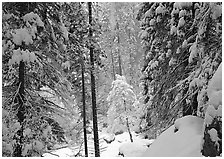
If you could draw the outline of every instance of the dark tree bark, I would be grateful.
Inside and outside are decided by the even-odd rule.
[[[18,103],[18,110],[17,114],[18,120],[21,126],[21,128],[17,131],[16,136],[15,138],[16,142],[15,148],[13,154],[14,157],[22,157],[22,153],[23,139],[24,138],[23,133],[23,122],[25,118],[25,109],[24,104],[25,86],[24,87],[25,81],[25,63],[22,61],[20,61],[19,70],[19,90],[18,94],[16,98],[16,100]]]
[[[126,121],[128,132],[130,137],[130,141],[133,142],[133,138],[131,133],[129,124],[128,117],[126,117]]]
[[[82,62],[82,95],[83,99],[82,97],[83,107],[83,124],[84,140],[85,156],[86,157],[88,157],[88,152],[87,137],[86,122],[86,108],[85,99],[86,101],[85,94],[85,81],[84,76],[85,68],[83,56],[82,58],[81,56],[82,60],[81,58]]]
[[[90,55],[91,71],[91,85],[92,99],[92,103],[93,119],[93,123],[94,139],[95,156],[96,157],[100,157],[99,142],[98,132],[97,115],[96,98],[95,85],[94,68],[94,63],[93,50],[92,39],[93,35],[92,28],[92,3],[90,2],[88,2],[89,16],[89,24],[90,26],[89,31],[90,45]]]
[[[130,141],[133,142],[133,138],[131,132],[129,124],[128,117],[126,117],[126,124],[130,138]],[[127,110],[126,105],[126,101],[124,100],[125,113]]]
[[[119,71],[119,75],[122,76],[122,72],[121,59],[120,48],[119,50],[120,45],[119,47],[120,43],[119,30],[119,25],[117,22],[117,24],[118,28],[117,26],[118,32],[118,57]]]
[[[115,78],[115,74],[114,61],[114,57],[113,52],[111,47],[111,56],[112,64],[112,68],[113,80],[117,79]]]

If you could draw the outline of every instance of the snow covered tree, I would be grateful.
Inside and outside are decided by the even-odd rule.
[[[37,63],[37,53],[33,50],[28,47],[34,44],[34,41],[44,28],[44,24],[40,18],[37,14],[33,13],[35,6],[30,3],[23,3],[20,5],[18,5],[6,3],[4,6],[6,10],[10,12],[10,7],[13,6],[18,11],[19,15],[8,14],[4,14],[4,19],[3,23],[4,29],[3,40],[4,40],[3,45],[4,50],[3,51],[6,56],[8,55],[9,60],[8,61],[8,70],[10,71],[14,70],[12,66],[18,66],[18,75],[19,77],[17,82],[17,92],[14,96],[12,101],[13,105],[11,109],[14,109],[18,121],[17,124],[17,128],[13,138],[14,143],[10,146],[13,147],[12,154],[14,156],[20,157],[24,156],[26,149],[24,142],[26,136],[25,132],[26,128],[24,123],[25,121],[28,109],[27,110],[28,104],[27,99],[25,93],[25,79],[26,77],[25,72],[27,63],[31,65]],[[37,148],[37,153],[43,149],[43,146],[41,142],[35,139],[36,144],[38,141]],[[10,21],[5,21],[11,18],[17,19],[17,24]],[[7,131],[7,125],[5,128]]]
[[[221,27],[222,23],[221,18],[221,3],[209,3],[187,2],[164,2],[158,3],[143,3],[137,18],[140,20],[142,29],[140,33],[142,40],[142,45],[145,51],[145,62],[142,71],[142,84],[144,88],[143,93],[145,97],[145,103],[148,103],[148,110],[147,119],[149,124],[154,123],[158,128],[165,127],[173,122],[176,117],[189,114],[198,115],[203,117],[204,115],[208,98],[206,92],[208,83],[221,61]]]
[[[107,98],[107,101],[108,99],[110,105],[109,109],[107,113],[108,127],[108,131],[110,131],[110,133],[115,133],[119,130],[119,126],[125,126],[130,134],[130,139],[132,143],[133,141],[131,133],[131,128],[133,128],[132,124],[137,125],[139,121],[139,116],[142,114],[139,114],[138,109],[138,102],[135,94],[133,90],[133,87],[128,84],[124,76],[116,75],[116,79],[112,84],[112,89],[109,94]]]
[[[97,104],[99,107],[99,113],[106,115],[109,106],[106,98],[109,91],[110,85],[115,78],[115,74],[120,74],[121,71],[126,78],[127,82],[133,86],[136,91],[136,94],[139,99],[140,90],[139,87],[140,80],[139,78],[141,74],[141,66],[143,59],[142,60],[143,53],[140,42],[141,42],[138,33],[140,29],[138,20],[135,18],[138,10],[138,3],[122,2],[123,3],[106,2],[98,3],[100,8],[99,11],[99,18],[101,30],[101,33],[99,37],[99,42],[101,47],[104,51],[107,58],[103,59],[104,66],[103,68],[99,68],[97,73],[96,80],[97,100]],[[119,43],[117,42],[119,38]]]
[[[65,142],[65,136],[70,145],[74,142],[78,144],[82,138],[79,137],[82,127],[79,127],[79,118],[80,116],[77,101],[77,94],[81,92],[76,91],[76,77],[71,80],[70,76],[78,74],[77,63],[81,53],[85,52],[88,53],[83,41],[86,41],[83,37],[87,35],[87,23],[84,23],[87,18],[83,12],[84,9],[81,7],[81,3],[73,3],[68,5],[67,3],[3,3],[3,56],[2,60],[3,66],[3,107],[4,111],[3,120],[4,135],[3,146],[3,156],[33,156],[40,156],[45,152],[53,148],[56,143]],[[18,105],[18,100],[20,96],[24,98],[22,107]],[[24,95],[19,95],[18,92],[22,87],[24,83]],[[25,64],[24,71],[19,66],[21,62]],[[73,9],[75,16],[68,16]],[[25,108],[20,111],[16,108]],[[15,145],[19,145],[17,150]],[[18,117],[14,114],[20,114]],[[21,82],[24,77],[24,82]],[[80,77],[79,82],[82,82]],[[73,58],[72,62],[69,60]],[[22,72],[24,76],[22,79]],[[22,115],[24,118],[22,121]]]

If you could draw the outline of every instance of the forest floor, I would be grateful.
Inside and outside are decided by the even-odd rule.
[[[130,138],[128,133],[126,132],[123,133],[118,135],[115,135],[115,140],[110,143],[107,143],[103,138],[107,137],[110,134],[105,133],[101,132],[103,133],[99,133],[100,143],[100,152],[101,150],[100,156],[103,157],[122,157],[122,155],[119,155],[119,152],[122,151],[126,152],[128,150],[126,149],[127,147],[130,151],[130,146],[133,147],[133,146],[130,142]],[[136,156],[136,154],[142,154],[142,150],[146,150],[148,144],[149,145],[155,140],[150,140],[144,139],[140,136],[134,132],[132,132],[132,136],[134,141],[135,149],[134,154],[133,152],[128,155],[133,156],[131,155]],[[79,147],[66,147],[50,152],[52,153],[46,153],[42,156],[47,157],[72,157],[76,155],[79,150]],[[94,151],[93,134],[88,134],[88,147],[89,157],[94,157]],[[84,149],[83,152],[83,157],[84,155]],[[133,148],[131,148],[132,150],[134,149]],[[126,148],[121,148],[124,147]]]
[[[99,133],[101,154],[101,157],[145,157],[175,157],[173,156],[180,157],[202,157],[200,152],[202,135],[203,119],[201,118],[189,115],[176,120],[174,124],[157,137],[155,141],[153,140],[143,139],[141,135],[132,132],[133,140],[132,144],[130,141],[129,134],[126,132],[115,136],[115,139],[110,143],[108,143],[103,139],[109,135],[103,132]],[[69,147],[71,148],[66,148],[60,149],[52,153],[57,155],[59,157],[72,157],[77,153],[78,149],[74,147]],[[94,157],[94,150],[93,135],[88,133],[88,141],[89,157]],[[44,157],[55,157],[55,155],[48,154],[44,154]]]

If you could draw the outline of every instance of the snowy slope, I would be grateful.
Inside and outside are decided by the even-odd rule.
[[[202,134],[203,119],[193,116],[186,116],[177,120],[176,120],[175,124],[162,133],[153,143],[148,149],[142,156],[145,157],[198,157],[202,156],[200,152],[200,149]]]

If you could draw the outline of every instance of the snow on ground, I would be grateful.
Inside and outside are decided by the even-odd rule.
[[[53,151],[51,153],[47,153],[43,154],[43,157],[74,157],[74,155],[78,152],[78,148],[77,151],[72,150],[71,148],[67,147],[68,148],[64,148]]]
[[[203,119],[195,116],[186,116],[184,117],[176,120],[175,124],[162,133],[153,143],[148,149],[142,156],[145,157],[202,157],[201,152],[200,154],[200,149],[202,134]]]
[[[115,136],[115,140],[110,143],[106,143],[103,138],[108,136],[107,132],[99,133],[100,143],[100,147],[105,149],[100,154],[101,157],[119,157],[119,154],[123,154],[125,158],[126,157],[141,157],[139,156],[146,157],[202,157],[200,152],[200,148],[202,136],[203,119],[198,117],[189,115],[176,120],[173,126],[172,126],[162,133],[155,141],[141,138],[136,133],[132,132],[133,139],[133,143],[130,142],[130,138],[128,133],[126,132]],[[76,150],[69,148],[64,148],[51,153],[59,155],[61,157],[69,157],[74,156],[75,152],[77,152],[77,148]],[[93,138],[90,133],[88,137],[88,142],[89,152],[90,154],[90,149],[94,150]],[[44,157],[56,157],[55,155],[45,154]],[[94,157],[94,153],[88,156]]]
[[[119,153],[124,155],[124,157],[138,157],[142,156],[142,155],[152,143],[155,140],[141,139],[136,139],[132,142],[126,142],[122,144],[121,145],[119,148]]]
[[[121,134],[115,136],[115,141],[114,141],[110,144],[108,144],[107,150],[102,153],[101,152],[101,157],[117,157],[120,151],[120,154],[124,154],[125,157],[137,157],[141,154],[146,150],[148,145],[150,145],[153,141],[154,140],[143,139],[139,138],[137,134],[134,132],[132,132],[133,141],[135,142],[131,143],[130,141],[130,137],[128,132],[125,132]]]
[[[119,153],[119,148],[122,144],[122,143],[130,141],[130,138],[128,132],[125,132],[121,134],[115,136],[115,140],[111,143],[107,145],[109,146],[107,147],[106,151],[105,151],[101,153],[101,157],[117,157]],[[134,138],[136,138],[136,134],[132,132]]]
[[[115,140],[116,141],[114,141],[110,144],[108,144],[108,146],[105,152],[104,150],[100,155],[102,157],[118,157],[119,151],[119,146],[122,144],[120,143],[119,142]]]
[[[136,142],[127,142],[123,144],[122,144],[119,149],[119,153],[124,155],[126,157],[140,157],[144,151],[145,152],[147,150],[147,146],[143,145],[140,141],[140,143]]]
[[[106,143],[103,138],[103,137],[107,136],[106,132],[99,133],[99,138],[101,139],[100,143],[100,147],[105,149],[100,154],[101,157],[118,157],[120,153],[127,157],[141,157],[139,156],[146,157],[202,157],[200,150],[201,141],[202,137],[202,133],[203,119],[198,117],[189,115],[176,120],[173,126],[172,126],[165,131],[153,142],[153,140],[143,139],[139,137],[136,133],[132,132],[133,139],[133,143],[130,142],[129,134],[126,132],[115,136],[115,140],[110,143]],[[51,153],[59,155],[61,157],[69,157],[74,156],[76,150],[69,148],[64,148]],[[90,154],[90,149],[94,150],[93,138],[91,134],[89,134],[88,139],[88,144],[89,152]],[[56,157],[55,155],[45,154],[44,157]],[[94,157],[94,153],[88,156]]]
[[[110,143],[106,143],[106,141],[104,141],[104,138],[107,138],[111,136],[111,134],[107,134],[106,132],[101,132],[100,134],[99,132],[100,143],[100,147],[101,151],[100,156],[103,157],[119,157],[119,150],[126,156],[139,156],[146,150],[148,145],[150,145],[153,141],[154,140],[142,139],[134,132],[132,132],[132,136],[135,143],[131,143],[130,140],[129,133],[125,132],[121,134],[115,136],[115,140]],[[46,153],[42,156],[47,157],[72,157],[77,153],[79,149],[78,148],[80,147],[66,147],[68,148],[64,148],[56,150],[51,152],[53,154],[47,153]],[[93,136],[92,134],[88,134],[87,139],[88,137],[88,147],[89,157],[94,157],[94,147]],[[84,154],[84,149],[83,152]]]

